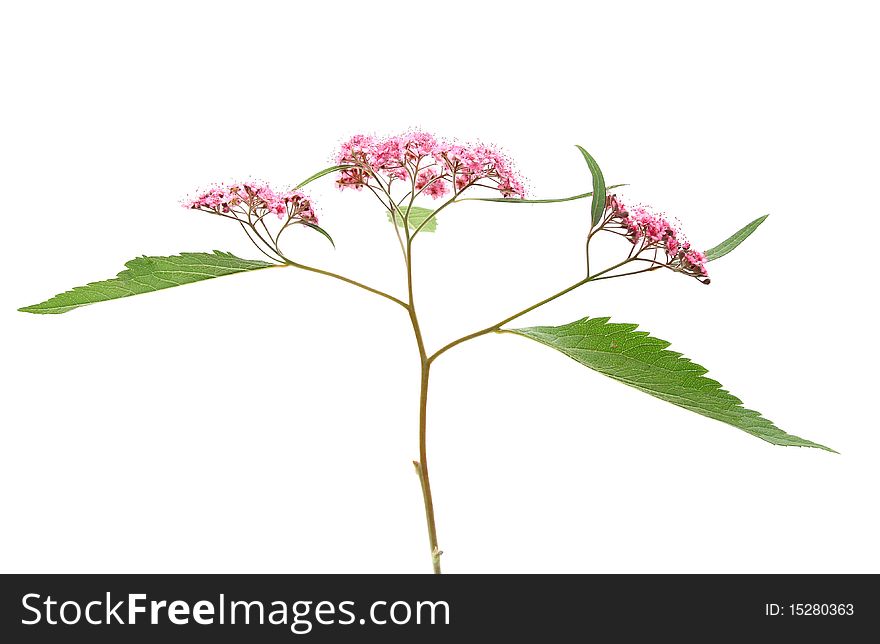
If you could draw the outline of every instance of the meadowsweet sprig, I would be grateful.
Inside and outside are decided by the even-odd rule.
[[[429,375],[437,358],[459,345],[490,334],[508,333],[526,337],[559,351],[587,367],[651,395],[707,417],[722,421],[773,444],[831,449],[785,432],[755,411],[748,409],[715,380],[703,376],[706,370],[632,324],[611,323],[607,317],[587,317],[566,325],[510,328],[511,323],[593,281],[617,278],[665,268],[709,284],[707,263],[731,252],[767,218],[765,214],[704,253],[691,246],[677,221],[645,205],[626,201],[608,189],[599,165],[584,148],[577,146],[588,165],[593,191],[559,199],[525,199],[523,181],[508,158],[492,146],[444,141],[419,131],[381,138],[360,134],[352,137],[340,146],[335,165],[315,173],[291,190],[276,190],[262,182],[217,184],[182,205],[235,221],[270,262],[244,259],[222,252],[139,257],[126,264],[126,269],[110,280],[89,283],[20,310],[32,313],[62,313],[86,305],[237,273],[287,266],[328,276],[380,296],[404,309],[412,327],[420,359],[419,456],[413,463],[421,485],[433,571],[440,573],[441,565],[427,453],[427,410]],[[586,244],[586,270],[574,283],[492,324],[460,337],[432,351],[425,343],[414,298],[413,241],[422,230],[436,230],[436,214],[459,201],[461,193],[477,186],[497,192],[492,197],[470,196],[460,200],[513,203],[556,203],[591,198],[590,207],[581,213],[590,223]],[[290,259],[282,251],[279,238],[291,227],[304,226],[331,238],[320,226],[312,200],[298,189],[335,172],[339,189],[368,190],[381,202],[399,242],[405,264],[406,294],[399,297],[346,276]],[[600,232],[624,237],[629,245],[611,265],[590,271],[590,241]],[[445,200],[433,210],[414,203],[421,197]]]

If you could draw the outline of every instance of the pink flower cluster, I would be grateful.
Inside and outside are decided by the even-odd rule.
[[[692,248],[676,223],[671,222],[661,213],[657,213],[647,206],[639,204],[635,205],[626,205],[617,195],[610,195],[607,199],[606,210],[610,211],[607,221],[617,223],[625,232],[625,236],[634,244],[642,244],[642,250],[661,250],[666,253],[666,265],[675,270],[700,278],[704,283],[708,283],[707,259],[704,253]]]
[[[390,183],[395,180],[410,181],[416,190],[436,199],[444,196],[451,190],[455,195],[475,184],[498,190],[503,197],[525,197],[525,189],[521,179],[509,160],[497,149],[481,144],[467,145],[439,140],[432,135],[424,132],[415,131],[399,135],[383,138],[360,134],[343,143],[336,157],[336,164],[352,166],[341,171],[337,183],[339,187],[360,189],[383,177]]]
[[[221,214],[227,214],[237,210],[242,214],[260,215],[263,211],[276,214],[280,220],[288,217],[311,223],[317,223],[318,219],[310,200],[303,192],[296,190],[275,191],[265,183],[244,182],[216,185],[193,199],[183,202],[184,207],[209,211]]]

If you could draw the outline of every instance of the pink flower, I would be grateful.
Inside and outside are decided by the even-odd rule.
[[[501,179],[498,183],[498,189],[501,193],[503,197],[508,198],[514,197],[523,198],[525,194],[525,189],[522,183],[515,176],[508,176]]]
[[[292,189],[281,193],[280,198],[290,207],[290,216],[298,219],[304,222],[318,224],[318,218],[313,206],[311,200],[306,194],[299,190]]]
[[[421,190],[423,188],[432,180],[438,177],[440,175],[432,168],[428,168],[428,169],[421,171],[418,176],[415,186],[416,190]]]
[[[607,201],[607,207],[612,211],[612,219],[616,220],[628,231],[631,241],[635,243],[644,238],[650,243],[657,244],[668,244],[672,240],[674,248],[678,247],[678,230],[661,214],[656,213],[648,207],[640,204],[632,206],[627,206],[616,196],[612,195]]]
[[[336,164],[355,164],[366,159],[375,144],[374,137],[366,135],[356,135],[342,145],[336,159]]]
[[[337,164],[357,166],[342,171],[337,182],[341,188],[352,187],[359,189],[382,175],[388,179],[406,180],[415,176],[417,190],[425,189],[425,194],[437,198],[448,192],[447,181],[454,184],[455,191],[459,192],[473,185],[479,185],[497,190],[505,197],[522,197],[526,194],[523,182],[508,159],[497,149],[482,144],[466,145],[439,140],[430,134],[418,130],[380,139],[367,135],[356,135],[342,145],[336,157]]]
[[[375,143],[368,156],[370,163],[374,168],[379,169],[397,168],[402,166],[405,161],[406,153],[406,146],[404,141],[399,137],[393,137],[388,139]]]
[[[407,170],[406,166],[402,165],[399,167],[390,169],[385,172],[391,178],[401,180],[405,180],[409,179],[409,174]]]
[[[447,193],[448,189],[447,184],[441,180],[436,180],[425,188],[424,193],[425,194],[435,199],[442,197]]]
[[[276,193],[268,184],[255,182],[243,182],[241,183],[219,184],[209,189],[193,199],[184,201],[182,205],[188,208],[202,210],[219,214],[230,214],[246,219],[250,216],[259,217],[264,214],[275,214],[280,220],[285,218],[317,224],[317,217],[310,199],[301,191],[292,189]]]
[[[438,145],[436,138],[432,135],[428,133],[416,131],[396,138],[402,139],[404,148],[406,150],[407,158],[411,160],[433,155]]]
[[[618,229],[629,239],[632,244],[641,246],[636,255],[646,251],[663,252],[665,256],[665,267],[699,278],[704,283],[709,284],[706,255],[692,248],[678,226],[672,223],[663,215],[642,204],[628,205],[616,195],[609,195],[606,200],[606,219],[602,226],[610,230]]]
[[[357,168],[342,170],[336,183],[340,189],[350,187],[360,191],[367,183],[368,178],[365,172]]]
[[[691,249],[684,252],[684,253],[681,259],[683,265],[692,271],[698,273],[703,276],[707,276],[708,272],[705,264],[707,261],[705,254],[699,251]]]
[[[416,190],[421,190],[427,195],[435,199],[442,197],[447,191],[447,187],[444,181],[444,176],[440,174],[433,168],[429,168],[419,173],[415,186]]]

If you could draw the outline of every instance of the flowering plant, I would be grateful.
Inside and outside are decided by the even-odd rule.
[[[632,324],[611,323],[607,317],[587,317],[563,326],[508,328],[512,321],[588,283],[666,269],[709,285],[708,264],[734,250],[767,218],[758,218],[715,247],[702,253],[689,243],[677,222],[645,205],[630,202],[611,190],[621,186],[607,186],[598,164],[586,150],[577,146],[590,170],[593,191],[559,199],[527,199],[523,182],[509,159],[494,147],[443,141],[420,131],[390,137],[354,136],[340,147],[335,165],[320,171],[291,189],[278,191],[263,183],[247,182],[216,185],[184,203],[186,207],[235,221],[267,260],[245,260],[228,253],[184,253],[172,256],[135,258],[116,278],[81,286],[20,310],[32,313],[62,313],[87,304],[135,295],[225,275],[279,266],[303,269],[343,281],[387,299],[402,308],[412,324],[420,362],[419,457],[413,462],[422,489],[433,570],[439,574],[441,557],[434,514],[427,451],[427,401],[431,367],[441,355],[463,343],[490,333],[514,333],[554,348],[590,368],[651,395],[707,417],[717,419],[773,444],[832,449],[784,432],[705,375],[706,370]],[[496,322],[431,351],[424,344],[414,297],[413,268],[414,242],[419,234],[435,231],[438,213],[463,200],[515,203],[551,203],[590,198],[590,229],[585,240],[586,271],[574,284]],[[398,297],[345,276],[295,261],[281,247],[282,234],[299,226],[318,232],[333,243],[331,236],[318,224],[318,215],[310,198],[300,189],[326,175],[335,175],[339,189],[372,193],[385,211],[401,250],[407,277],[407,294]],[[618,261],[595,271],[590,265],[590,245],[602,234],[622,236],[627,242]],[[441,201],[435,209],[415,205],[417,200]]]

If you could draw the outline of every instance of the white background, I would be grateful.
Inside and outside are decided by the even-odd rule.
[[[711,369],[711,375],[789,432],[832,446],[842,453],[776,447],[613,382],[538,344],[512,336],[483,337],[439,359],[432,374],[428,444],[445,571],[674,572],[880,572],[875,287],[878,154],[877,41],[869,3],[738,3],[727,11],[705,3],[362,3],[174,3],[132,6],[121,3],[18,3],[5,9],[3,120],[2,447],[0,451],[0,569],[5,571],[174,572],[427,572],[430,566],[420,491],[411,462],[417,455],[417,352],[406,317],[396,306],[341,283],[291,269],[234,276],[47,317],[14,311],[72,286],[113,276],[132,256],[218,249],[259,258],[233,224],[177,207],[179,198],[214,180],[253,177],[289,185],[328,165],[340,140],[359,131],[390,133],[417,126],[448,136],[497,142],[517,161],[534,196],[555,197],[587,191],[590,177],[574,143],[592,151],[609,179],[681,219],[697,246],[710,247],[756,216],[773,215],[737,252],[711,265],[711,287],[669,272],[593,284],[524,318],[521,325],[565,323],[589,314],[636,322]],[[579,279],[588,202],[543,206],[466,203],[445,211],[436,234],[416,241],[417,298],[429,348],[491,323]],[[309,186],[338,251],[315,235],[297,235],[295,256],[402,294],[401,258],[388,223],[366,194],[337,192],[330,177]]]

